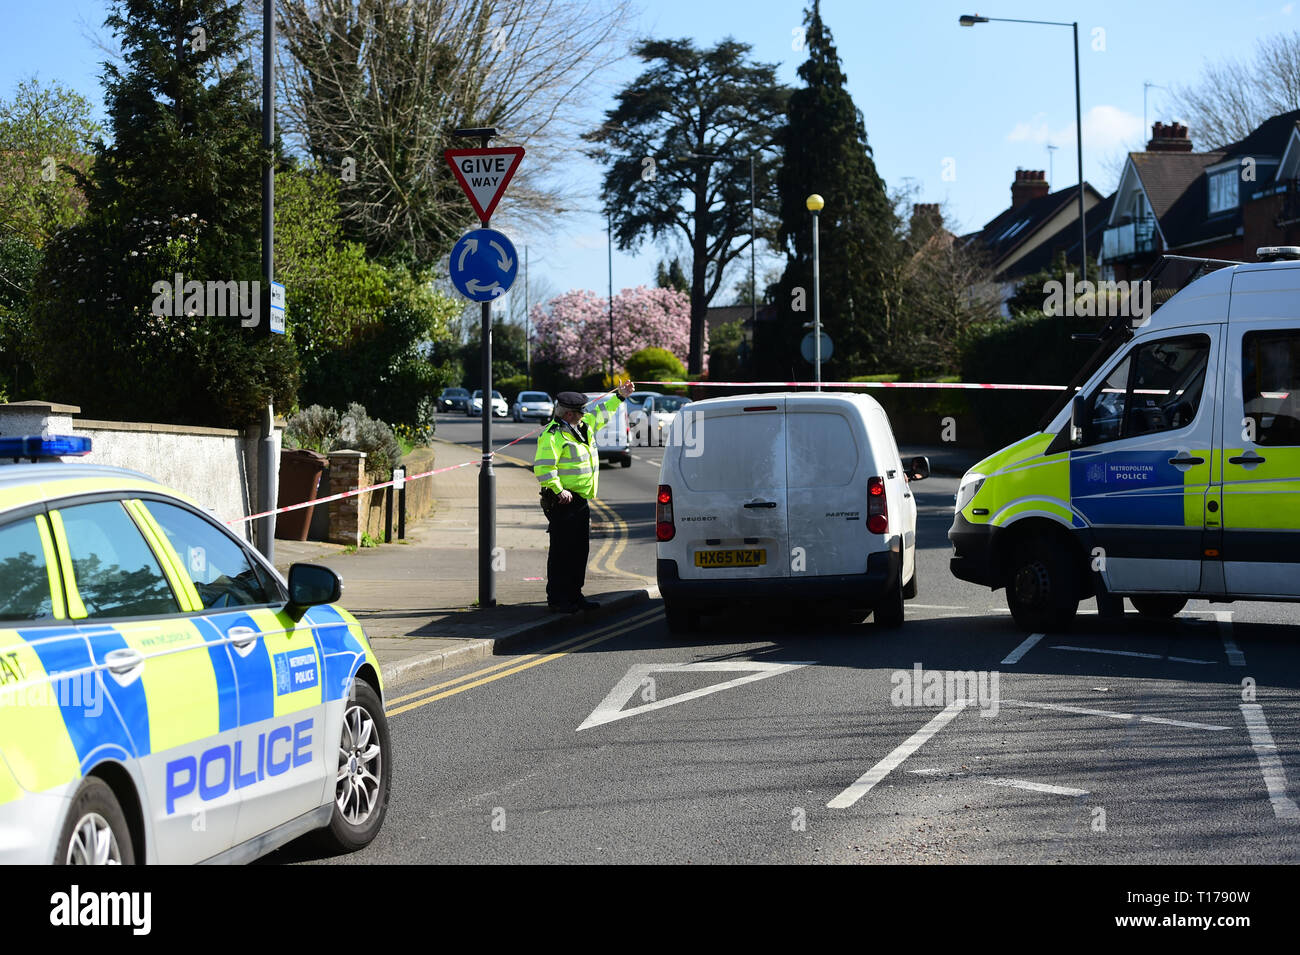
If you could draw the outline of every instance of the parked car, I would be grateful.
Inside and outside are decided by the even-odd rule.
[[[293,564],[286,579],[257,552],[188,498],[133,471],[73,462],[0,465],[0,565],[7,569],[0,593],[0,655],[5,675],[0,697],[0,863],[115,864],[249,861],[313,830],[336,851],[354,851],[373,840],[385,818],[393,769],[379,663],[355,618],[339,605],[341,582],[333,570],[318,564]],[[79,455],[90,451],[87,437],[38,436],[0,439],[0,454],[7,458]]]
[[[437,400],[437,410],[445,412],[465,411],[470,398],[469,390],[463,388],[454,387],[443,389]]]
[[[521,422],[526,418],[532,419],[547,420],[552,416],[554,406],[551,398],[546,392],[529,391],[519,392],[511,409],[514,422]]]
[[[702,400],[691,404],[704,440],[689,447],[674,441],[664,451],[656,503],[657,575],[669,629],[676,634],[696,630],[701,612],[714,612],[731,604],[804,600],[839,609],[846,619],[859,622],[870,612],[878,626],[897,627],[904,622],[904,599],[916,595],[916,504],[908,482],[929,476],[928,459],[921,457],[902,463],[886,414],[872,397],[857,394],[779,393]]]
[[[649,446],[662,446],[675,415],[681,410],[692,403],[688,398],[671,395],[651,395],[646,397],[638,410],[629,412],[630,434],[634,444]]]
[[[502,395],[494,389],[491,398],[491,412],[494,417],[506,418],[509,413],[507,405]],[[471,417],[482,416],[483,394],[482,389],[476,389],[467,404],[466,415]]]
[[[1300,601],[1300,508],[1296,507],[1300,476],[1300,265],[1300,248],[1259,249],[1260,263],[1236,263],[1169,256],[1150,273],[1157,286],[1182,285],[1140,323],[1123,311],[1102,329],[1103,346],[1082,370],[1038,431],[978,462],[960,481],[949,537],[955,549],[949,568],[957,578],[994,589],[1004,588],[1013,620],[1025,632],[1067,630],[1082,599],[1095,596],[1103,613],[1122,612],[1125,597],[1143,617],[1170,618],[1191,599]]]
[[[653,391],[634,391],[626,400],[625,405],[630,416],[640,411],[645,400],[650,397],[660,397],[661,393]]]
[[[599,461],[619,462],[623,468],[631,467],[632,459],[629,449],[629,433],[627,403],[622,401],[604,427],[597,432],[596,443]],[[603,393],[585,393],[588,400],[588,411],[595,404],[609,397],[609,392]]]

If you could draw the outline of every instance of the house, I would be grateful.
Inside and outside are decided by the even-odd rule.
[[[1079,262],[1080,231],[1078,221],[1078,185],[1052,192],[1044,171],[1017,169],[1011,188],[1011,205],[978,231],[960,237],[960,241],[970,250],[981,254],[986,261],[998,297],[1005,302],[1023,278],[1048,267],[1057,255],[1063,253],[1071,263]],[[1083,185],[1088,254],[1094,256],[1100,251],[1103,229],[1110,212],[1110,200],[1085,181]]]
[[[1254,262],[1257,247],[1300,244],[1300,109],[1269,118],[1242,140],[1216,149],[1195,152],[1185,124],[1156,122],[1145,151],[1129,153],[1111,207],[1103,238],[1101,262],[1106,279],[1127,280],[1142,278],[1163,253]]]

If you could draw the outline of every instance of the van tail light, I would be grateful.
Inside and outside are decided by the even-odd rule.
[[[672,494],[671,487],[667,485],[659,485],[657,494],[655,515],[656,525],[656,537],[658,541],[671,541],[675,535],[675,526],[673,513]]]
[[[889,529],[887,503],[887,498],[883,478],[878,476],[872,476],[868,482],[868,494],[867,525],[870,532],[880,534],[887,533]]]

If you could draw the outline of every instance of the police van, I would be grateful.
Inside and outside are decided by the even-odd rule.
[[[891,628],[903,624],[904,600],[916,595],[916,504],[908,482],[929,476],[928,460],[921,456],[903,464],[884,410],[869,395],[817,393],[762,394],[701,400],[678,412],[671,426],[661,468],[656,506],[657,576],[670,631],[684,633],[696,629],[702,613],[720,611],[735,603],[802,600],[858,623],[871,612],[877,624]]]
[[[174,863],[247,861],[311,831],[331,851],[356,850],[376,837],[387,809],[392,768],[379,665],[358,622],[336,603],[342,591],[338,575],[321,565],[295,564],[285,580],[258,554],[193,502],[142,475],[127,470],[73,463],[24,463],[0,467],[0,861],[8,863]],[[89,452],[89,438],[0,438],[0,459],[58,458]]]
[[[960,579],[1005,590],[1014,621],[1027,632],[1066,629],[1081,600],[1095,595],[1104,613],[1121,610],[1124,597],[1144,616],[1172,617],[1193,597],[1211,600],[1300,600],[1300,260],[1300,248],[1259,249],[1260,263],[1244,263],[1166,256],[1148,277],[1157,295],[1175,292],[1148,316],[1113,318],[1101,332],[1102,343],[1037,432],[979,462],[960,481],[950,539],[955,548],[950,570]]]

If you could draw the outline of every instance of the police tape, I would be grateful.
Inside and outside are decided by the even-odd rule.
[[[807,387],[811,388],[822,387],[866,389],[875,388],[948,389],[959,390],[1065,391],[1068,386],[1060,385],[1002,383],[929,382],[845,381],[824,381],[819,383],[814,381],[647,381],[635,382],[640,385],[678,386],[683,387]]]
[[[327,503],[395,486],[400,482],[408,482],[474,465],[481,465],[483,460],[479,459],[428,471],[331,495],[226,521],[226,525],[236,525],[278,514]],[[516,443],[540,432],[543,428],[536,428],[488,453],[488,458],[493,457]]]

